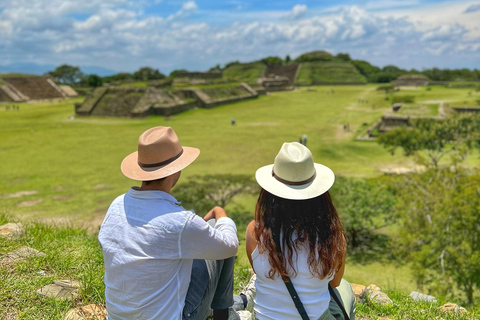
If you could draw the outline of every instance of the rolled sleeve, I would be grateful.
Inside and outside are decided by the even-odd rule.
[[[214,229],[201,218],[195,215],[188,220],[182,232],[180,241],[181,253],[181,257],[185,259],[201,259],[214,260],[225,259],[234,256],[238,250],[238,241],[236,225],[233,220],[227,217],[223,217],[217,220]]]

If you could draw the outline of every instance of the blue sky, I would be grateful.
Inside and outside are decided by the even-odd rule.
[[[65,63],[73,65],[100,67],[117,71],[133,71],[143,66],[151,66],[166,74],[175,69],[205,70],[219,63],[224,64],[232,60],[249,61],[272,55],[284,57],[288,54],[293,58],[304,52],[315,50],[326,50],[332,53],[346,52],[356,59],[366,60],[377,66],[393,64],[403,68],[480,68],[480,0],[452,1],[410,0],[356,1],[352,0],[330,1],[297,1],[277,0],[253,1],[229,0],[223,1],[197,0],[0,0],[0,67],[19,64],[58,65]]]

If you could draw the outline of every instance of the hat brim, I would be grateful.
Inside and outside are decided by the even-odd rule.
[[[258,183],[261,187],[272,194],[285,199],[296,200],[303,200],[317,197],[329,190],[335,181],[335,175],[331,169],[321,164],[313,163],[316,171],[316,176],[314,180],[304,185],[288,185],[281,182],[272,176],[273,164],[262,167],[257,170],[255,176]]]
[[[166,165],[157,167],[145,168],[140,167],[138,163],[138,151],[135,152],[125,157],[121,164],[121,172],[128,178],[139,181],[148,181],[160,179],[171,175],[182,170],[194,161],[200,153],[200,149],[189,147],[183,147],[183,153],[179,158]]]

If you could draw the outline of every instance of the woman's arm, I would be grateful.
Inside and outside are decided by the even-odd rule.
[[[256,221],[252,220],[247,227],[246,234],[246,246],[247,256],[251,265],[253,270],[253,263],[251,255],[255,249],[257,245],[257,242],[255,236],[255,222]]]
[[[342,264],[338,270],[336,270],[334,277],[330,282],[331,287],[334,288],[339,286],[344,274],[346,259],[346,249],[345,252],[343,254]],[[344,241],[346,241],[344,235],[343,237]]]

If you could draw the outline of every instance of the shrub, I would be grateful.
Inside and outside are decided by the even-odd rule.
[[[393,96],[392,101],[392,103],[414,103],[415,99],[415,96]]]

